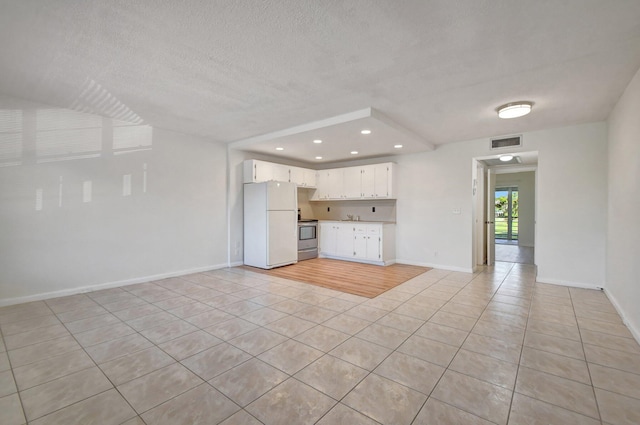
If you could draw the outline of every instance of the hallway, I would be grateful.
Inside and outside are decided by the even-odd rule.
[[[495,261],[506,262],[525,264],[534,264],[534,247],[526,247],[508,243],[496,241],[495,248]]]

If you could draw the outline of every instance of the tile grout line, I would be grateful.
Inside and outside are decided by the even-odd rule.
[[[596,410],[598,414],[598,418],[601,424],[604,422],[603,420],[598,401],[595,391],[595,387],[591,376],[591,372],[587,358],[583,340],[582,335],[581,328],[578,321],[575,309],[575,305],[574,303],[573,296],[570,289],[568,289],[569,297],[574,315],[576,319],[576,324],[580,338],[580,343],[581,345],[589,378],[591,390],[593,394],[595,403]]]
[[[511,272],[514,266],[513,265],[502,279],[498,288],[494,291],[492,296],[489,300],[481,313],[476,320],[473,327],[468,331],[467,335],[447,366],[445,370],[432,389],[433,392],[448,370],[451,364],[472,332],[474,327],[475,327],[482,316],[487,309],[489,304],[504,282]],[[435,398],[434,399],[440,402],[460,410],[489,422],[494,422],[484,418],[483,418],[474,413],[468,411],[460,407],[452,405],[449,403],[439,399]],[[489,384],[496,385],[491,383],[467,374],[462,374]],[[456,295],[475,279],[475,278],[470,281],[456,293]],[[431,396],[431,393],[428,398],[421,409],[422,409]],[[454,371],[450,369],[454,372],[459,373],[461,372]],[[417,418],[418,413],[413,421]],[[514,384],[514,390],[515,388],[515,382]]]
[[[91,360],[95,366],[109,382],[112,386],[112,387],[128,405],[129,405],[136,416],[139,416],[138,412],[135,409],[127,399],[120,391],[117,387],[105,373],[95,360],[91,356],[86,350],[84,346],[79,342],[74,334],[67,328],[66,324],[62,322],[56,313],[54,313],[58,319],[80,347]],[[56,412],[65,408],[98,395],[110,390],[108,389],[104,391],[85,398],[69,405],[61,407],[61,408],[54,411],[48,413],[42,416],[43,417]],[[102,307],[102,305],[92,299],[91,300]],[[61,379],[71,374],[68,374],[62,377],[56,379]],[[122,322],[120,318],[113,316]],[[92,298],[90,297],[87,295],[88,298]]]
[[[507,420],[506,424],[509,424],[511,417],[511,412],[513,407],[513,403],[516,393],[517,386],[520,369],[522,366],[522,359],[525,346],[525,342],[527,334],[529,320],[531,316],[531,312],[533,308],[533,306],[536,289],[535,286],[536,280],[535,277],[532,286],[532,292],[531,296],[529,300],[529,308],[527,313],[527,317],[525,325],[525,332],[523,336],[522,344],[520,350],[520,355],[518,361],[518,366],[516,370],[516,374],[513,385],[513,389],[510,402],[507,416]]]

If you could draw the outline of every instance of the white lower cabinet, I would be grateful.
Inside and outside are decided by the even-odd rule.
[[[395,262],[395,225],[391,223],[352,222],[320,221],[320,256],[362,262],[385,265]]]

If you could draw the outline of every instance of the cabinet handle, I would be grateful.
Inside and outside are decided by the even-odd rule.
[[[254,164],[254,180],[257,180],[257,166],[258,165]]]

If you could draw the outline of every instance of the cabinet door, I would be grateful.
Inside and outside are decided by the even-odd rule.
[[[374,196],[378,198],[385,198],[389,197],[389,169],[387,164],[377,164],[373,166],[374,182]]]
[[[329,177],[329,170],[322,170],[318,171],[317,178],[317,189],[312,199],[316,199],[320,200],[324,199],[328,199],[329,195],[330,180]]]
[[[371,165],[362,167],[362,191],[364,199],[371,198],[375,198],[375,166]]]
[[[301,169],[303,170],[304,178],[304,182],[306,187],[317,187],[316,177],[317,173],[316,170],[308,169]]]
[[[285,165],[279,164],[272,164],[273,166],[273,180],[283,182],[289,182],[290,180],[290,167]]]
[[[337,250],[336,255],[342,257],[348,258],[353,257],[354,249],[354,233],[352,225],[344,224],[336,224],[337,232]]]
[[[343,170],[343,192],[344,198],[351,199],[359,199],[362,197],[361,182],[361,177],[362,175],[360,167],[348,167]]]
[[[365,234],[356,234],[354,237],[354,257],[360,259],[366,259],[368,258],[367,254],[368,250],[367,244],[368,246],[367,235]]]
[[[321,254],[332,255],[336,255],[336,229],[334,223],[320,223],[320,233],[319,246]]]
[[[378,261],[382,260],[382,226],[377,224],[372,225],[367,225],[367,259]]]
[[[299,167],[289,167],[290,175],[290,181],[296,184],[297,186],[302,187],[306,186],[305,183],[304,173],[304,169]]]
[[[273,180],[273,164],[268,162],[263,161],[253,160],[251,165],[252,169],[252,175],[251,182],[260,182],[269,181]]]
[[[343,169],[332,169],[330,170],[326,170],[328,174],[328,199],[344,199],[343,190]]]

